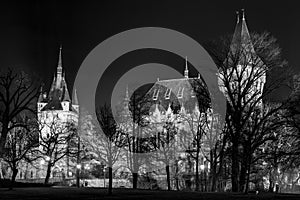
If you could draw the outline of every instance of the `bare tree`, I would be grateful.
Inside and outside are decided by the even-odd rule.
[[[167,186],[168,190],[171,190],[171,186],[170,171],[171,161],[175,160],[176,152],[176,137],[178,129],[175,125],[175,120],[173,119],[167,118],[166,121],[161,123],[160,125],[156,124],[153,125],[153,130],[158,130],[157,134],[153,138],[149,140],[150,144],[153,148],[155,156],[155,161],[160,161],[164,163],[167,177]]]
[[[223,37],[217,47],[213,45],[207,48],[218,65],[220,74],[220,85],[227,99],[227,110],[226,121],[228,129],[229,138],[231,149],[231,165],[232,191],[240,191],[244,189],[241,185],[244,185],[245,172],[240,173],[241,156],[239,153],[242,148],[246,155],[247,149],[242,144],[243,138],[248,137],[247,123],[254,117],[253,113],[260,109],[267,98],[275,90],[286,83],[289,73],[287,62],[281,58],[281,50],[278,45],[275,38],[268,33],[247,35],[245,33],[241,36],[239,41],[233,41],[233,44],[230,43],[231,39]],[[263,118],[259,117],[260,120],[269,120],[269,116],[279,110],[278,108],[271,109],[265,110]],[[264,134],[263,131],[253,131],[257,134]],[[265,122],[260,121],[259,125],[265,125]],[[273,76],[275,72],[278,76]],[[268,82],[265,81],[268,76]]]
[[[17,119],[9,124],[13,127],[15,123],[23,124],[23,127],[19,126],[9,131],[6,142],[3,156],[3,160],[8,164],[12,171],[11,184],[10,188],[12,189],[18,172],[18,168],[19,168],[22,161],[28,162],[30,163],[38,158],[36,155],[37,151],[38,143],[38,136],[36,132],[34,126],[35,128],[34,120],[30,120],[27,116],[19,114],[16,118]]]
[[[131,171],[132,175],[133,183],[133,188],[136,189],[138,181],[138,173],[141,168],[147,159],[148,159],[146,154],[140,155],[143,153],[149,153],[151,150],[148,139],[143,137],[145,134],[149,133],[148,121],[147,117],[149,116],[149,99],[145,98],[145,94],[137,89],[132,95],[130,100],[128,97],[125,100],[125,104],[123,108],[126,111],[120,114],[120,119],[118,121],[122,134],[121,140],[122,144],[119,145],[126,149],[127,168]]]
[[[112,194],[113,170],[114,165],[120,158],[121,149],[118,143],[120,139],[121,133],[113,117],[111,109],[106,103],[104,106],[97,109],[97,118],[101,129],[97,126],[94,119],[89,115],[85,116],[81,124],[81,129],[82,135],[80,136],[84,145],[86,149],[96,157],[100,162],[104,161],[108,167],[109,171],[109,182],[108,193]]]
[[[35,113],[35,102],[39,94],[39,85],[37,79],[32,80],[28,75],[21,71],[14,70],[9,68],[0,72],[0,122],[2,127],[0,141],[0,157],[4,151],[5,144],[9,131],[22,125],[18,123],[14,123],[11,127],[11,122],[16,116],[25,111],[29,111]]]
[[[48,184],[52,168],[55,164],[66,156],[71,155],[75,155],[77,152],[77,148],[69,145],[77,134],[77,129],[75,121],[68,121],[66,122],[61,120],[57,114],[53,113],[51,115],[48,112],[49,116],[45,120],[41,120],[38,122],[39,126],[39,134],[40,154],[45,160],[47,164],[47,168],[45,180],[45,184]],[[45,114],[47,113],[42,113]]]

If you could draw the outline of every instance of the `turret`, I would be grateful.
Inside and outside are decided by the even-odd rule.
[[[189,72],[188,67],[187,56],[185,59],[185,65],[184,76],[185,78],[189,78]]]
[[[40,87],[40,92],[38,100],[37,107],[38,112],[40,112],[42,109],[46,104],[44,100],[45,100],[45,98],[43,92],[43,86]]]
[[[71,101],[67,86],[65,79],[65,78],[64,74],[62,78],[62,83],[63,97],[62,102],[61,102],[63,110],[65,111],[69,111],[70,109],[70,105]]]

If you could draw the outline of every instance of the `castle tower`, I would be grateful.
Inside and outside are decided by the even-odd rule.
[[[40,112],[42,108],[47,104],[45,103],[46,97],[43,93],[43,86],[40,87],[40,92],[37,104],[37,111]]]
[[[185,78],[189,78],[189,74],[188,65],[187,56],[185,59],[185,65],[184,76]]]
[[[246,22],[245,12],[242,8],[241,13],[237,12],[237,21],[231,43],[229,50],[228,57],[224,62],[229,62],[229,67],[230,65],[238,70],[233,71],[233,76],[242,77],[243,80],[233,79],[233,83],[240,84],[234,81],[242,82],[248,79],[252,80],[256,79],[251,87],[251,91],[249,91],[249,99],[258,91],[262,95],[265,82],[266,82],[265,65],[256,53],[249,32]],[[226,89],[222,86],[221,90],[226,93]],[[227,73],[231,73],[233,69],[229,68]],[[260,96],[256,96],[253,100],[257,99]],[[255,78],[256,75],[260,77]],[[219,85],[222,85],[221,81]]]
[[[66,79],[65,74],[63,71],[62,58],[62,47],[60,46],[59,50],[58,61],[56,70],[56,74],[54,75],[53,80],[48,95],[43,94],[43,88],[41,87],[40,95],[38,101],[37,105],[38,111],[38,119],[41,124],[41,137],[47,137],[51,131],[49,127],[54,124],[62,127],[69,123],[73,123],[76,125],[78,122],[79,106],[77,96],[76,89],[74,90],[73,101],[71,101],[70,94],[68,88]],[[71,168],[68,156],[62,159],[53,167],[62,171],[66,172],[70,172]],[[45,177],[45,168],[41,161],[40,166],[40,170],[37,177],[41,178]],[[65,149],[69,147],[65,144],[61,144],[56,148]],[[39,146],[40,150],[43,151],[42,145]],[[44,124],[49,124],[49,126],[47,125]],[[53,129],[52,132],[53,135]]]

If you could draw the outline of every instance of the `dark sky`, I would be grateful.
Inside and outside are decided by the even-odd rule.
[[[212,0],[184,1],[165,0],[137,1],[130,0],[116,1],[37,1],[0,1],[0,67],[12,67],[19,66],[34,71],[42,77],[48,87],[55,71],[59,45],[63,44],[63,63],[66,74],[67,81],[71,87],[78,69],[83,60],[91,50],[101,42],[109,37],[122,31],[139,27],[150,26],[170,28],[181,32],[195,39],[201,43],[217,38],[222,35],[233,33],[236,20],[235,11],[244,8],[246,12],[246,18],[249,30],[257,32],[269,31],[276,37],[283,50],[283,55],[293,67],[296,72],[300,72],[298,49],[300,45],[300,12],[296,4],[291,1],[216,1]],[[142,56],[132,58],[143,59]],[[119,69],[115,67],[112,71]],[[128,58],[126,62],[131,62]]]

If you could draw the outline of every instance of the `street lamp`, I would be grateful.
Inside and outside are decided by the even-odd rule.
[[[200,168],[203,172],[205,168],[205,165],[203,163],[201,166],[200,164]]]

